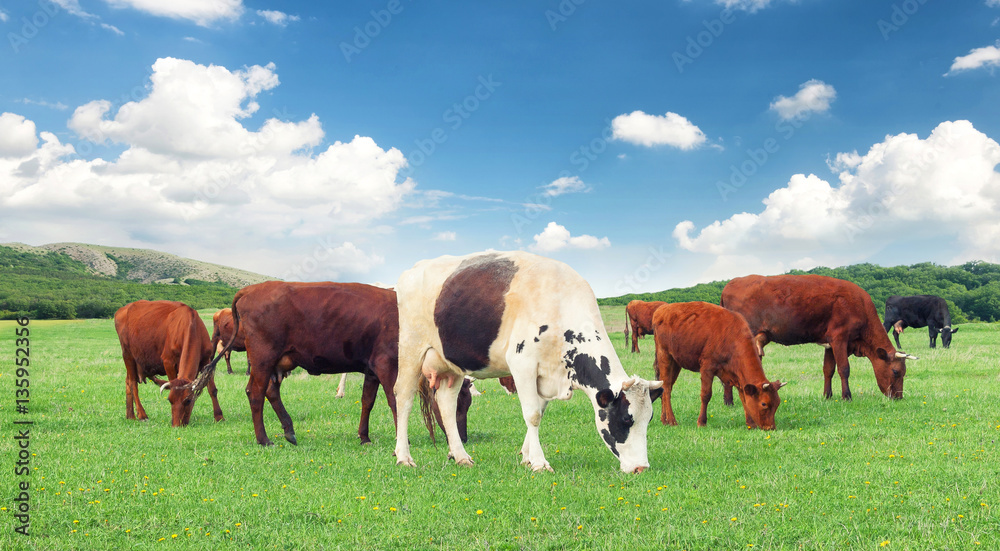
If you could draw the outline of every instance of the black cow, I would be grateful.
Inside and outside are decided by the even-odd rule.
[[[893,295],[886,300],[884,328],[888,332],[891,327],[897,347],[900,346],[898,336],[907,327],[928,327],[931,348],[935,348],[938,334],[942,337],[943,348],[950,348],[953,333],[957,332],[959,328],[952,328],[950,315],[946,301],[940,297],[932,295],[898,296]]]

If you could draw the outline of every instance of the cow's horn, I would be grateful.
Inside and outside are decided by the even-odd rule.
[[[918,360],[919,358],[913,355],[898,351],[895,353],[895,357],[898,358],[913,360]]]
[[[637,378],[633,376],[633,377],[622,383],[622,391],[625,391],[635,384]]]
[[[766,383],[762,384],[762,389],[766,390],[770,387],[770,383]]]
[[[160,396],[162,396],[162,393],[164,389],[170,388],[170,383],[169,381],[160,386]]]

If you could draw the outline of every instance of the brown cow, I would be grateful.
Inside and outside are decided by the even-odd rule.
[[[200,368],[211,360],[212,352],[209,335],[204,323],[194,309],[180,302],[140,300],[123,306],[115,313],[115,327],[118,334],[126,367],[126,419],[136,419],[133,403],[138,412],[138,420],[148,419],[139,399],[137,384],[151,379],[163,389],[168,388],[173,426],[188,425],[196,396],[192,394],[191,382],[199,375]],[[218,400],[214,377],[207,377],[207,384],[212,401],[215,421],[223,421],[223,415]],[[156,379],[155,375],[167,376],[167,383]]]
[[[716,305],[703,302],[667,304],[657,309],[653,317],[653,324],[656,353],[655,363],[657,378],[665,382],[661,406],[661,423],[672,425],[677,424],[671,405],[671,390],[682,368],[701,373],[701,409],[697,426],[705,426],[707,422],[707,407],[711,398],[713,378],[717,377],[724,383],[739,388],[748,427],[759,427],[765,430],[775,429],[774,414],[781,402],[777,392],[784,384],[779,381],[769,381],[765,376],[750,330],[742,316]]]
[[[246,351],[244,336],[242,330],[237,334],[235,340],[232,338],[233,334],[233,320],[231,308],[225,308],[215,313],[213,317],[213,331],[211,339],[212,344],[212,348],[215,354],[223,353],[227,366],[227,373],[234,374],[231,365],[230,358],[232,351],[242,352]],[[224,352],[223,351],[232,339],[233,345],[229,349]],[[250,375],[250,366],[248,361],[246,375]]]
[[[646,302],[639,300],[631,300],[626,307],[626,312],[632,327],[632,347],[631,352],[636,353],[640,352],[638,345],[638,339],[644,336],[653,334],[653,315],[656,310],[667,302],[657,301]]]
[[[280,391],[281,382],[294,367],[302,366],[310,375],[356,372],[364,373],[361,418],[358,431],[362,444],[369,443],[369,416],[381,384],[395,420],[396,402],[393,390],[398,370],[398,311],[395,291],[357,283],[292,283],[269,281],[242,288],[234,297],[232,311],[236,330],[243,333],[252,369],[246,391],[249,400],[256,439],[260,445],[272,445],[263,425],[263,402],[266,397],[281,422],[285,438],[293,444],[297,443],[291,419],[281,400]],[[459,412],[460,433],[464,435],[466,423],[464,410]],[[208,364],[213,370],[221,355]],[[432,431],[429,410],[424,415]],[[195,388],[202,388],[200,378]]]
[[[771,341],[786,345],[816,343],[826,347],[824,359],[824,397],[832,398],[832,379],[835,368],[840,373],[843,400],[852,399],[848,381],[850,372],[849,355],[864,356],[871,361],[879,389],[888,397],[895,399],[903,397],[903,382],[906,371],[905,359],[917,359],[893,348],[880,320],[871,297],[856,284],[831,277],[816,275],[785,275],[768,277],[753,275],[734,279],[722,290],[721,302],[724,307],[744,316],[754,337],[758,354],[763,357],[763,347]]]

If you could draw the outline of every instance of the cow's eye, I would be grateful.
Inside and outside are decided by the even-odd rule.
[[[628,413],[623,419],[624,424],[630,426],[634,424],[634,419],[632,415]]]

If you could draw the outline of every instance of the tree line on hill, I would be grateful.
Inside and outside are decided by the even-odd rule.
[[[908,266],[884,267],[868,263],[836,268],[819,267],[808,271],[794,270],[790,274],[814,274],[830,276],[850,281],[858,285],[870,294],[880,316],[884,317],[885,300],[892,295],[916,295],[927,294],[939,296],[947,300],[953,323],[962,323],[970,321],[1000,321],[1000,265],[975,260],[952,268],[929,263],[921,263]],[[632,300],[676,302],[701,301],[719,304],[722,290],[728,280],[696,285],[681,289],[672,289],[653,293],[631,294],[598,300],[601,305],[625,305]]]
[[[222,283],[189,279],[175,282],[187,284],[143,284],[124,281],[122,277],[113,278],[91,275],[86,265],[62,253],[34,254],[0,246],[0,319],[12,319],[22,314],[37,319],[111,318],[119,307],[136,300],[178,300],[198,309],[228,307],[237,290]],[[855,282],[870,294],[880,315],[884,317],[884,306],[887,296],[927,294],[940,296],[947,301],[954,323],[1000,320],[1000,265],[977,261],[953,267],[924,263],[886,268],[869,263],[837,268],[820,267],[807,271],[794,270],[789,273],[826,275]],[[718,281],[685,288],[599,299],[600,305],[625,305],[631,300],[678,302],[703,301],[719,304],[722,289],[728,281]]]
[[[196,309],[225,307],[230,305],[237,289],[220,282],[209,282],[190,279],[174,282],[187,284],[144,284],[125,281],[123,266],[119,263],[119,277],[112,278],[91,274],[85,264],[59,252],[37,254],[0,246],[0,319],[12,319],[20,315],[27,315],[34,319],[110,318],[123,305],[138,300],[174,300],[183,302]]]

